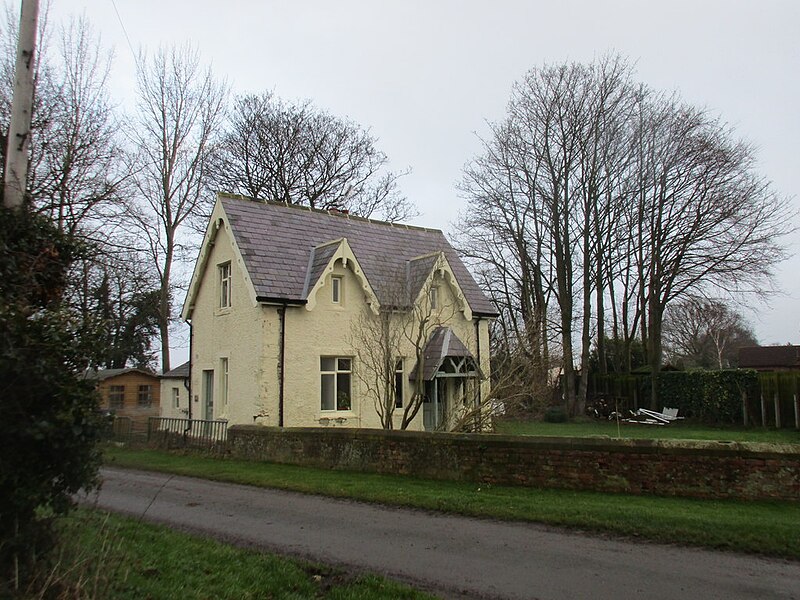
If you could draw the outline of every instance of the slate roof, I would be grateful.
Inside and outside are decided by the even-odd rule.
[[[794,345],[785,345],[783,346],[761,346],[743,347],[739,349],[739,368],[748,368],[768,370],[771,369],[800,369],[800,346]]]
[[[424,255],[443,252],[474,314],[478,316],[496,316],[497,312],[475,282],[441,231],[388,223],[332,212],[220,194],[219,197],[259,300],[303,303],[317,278],[338,246],[328,243],[345,237],[381,304],[393,304],[391,296],[397,287],[397,277],[408,273],[408,261]],[[419,280],[419,266],[414,266],[414,282]]]
[[[423,378],[426,382],[432,379],[447,357],[464,357],[472,359],[474,369],[478,369],[474,356],[465,345],[449,327],[437,327],[433,332],[423,351]],[[410,376],[411,380],[416,379],[417,367],[415,366]]]
[[[160,375],[160,377],[165,378],[180,378],[184,379],[190,377],[190,362],[188,361]]]

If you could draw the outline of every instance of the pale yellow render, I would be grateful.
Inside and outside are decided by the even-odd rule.
[[[322,245],[336,247],[326,266],[307,294],[305,304],[259,301],[223,207],[218,200],[212,215],[182,316],[191,321],[191,417],[225,419],[231,424],[257,424],[293,427],[312,426],[381,427],[375,404],[357,375],[361,366],[354,346],[361,318],[377,319],[381,305],[346,238],[327,241]],[[416,297],[417,309],[428,317],[430,331],[436,325],[448,326],[478,360],[485,379],[480,383],[482,397],[489,396],[489,353],[488,318],[474,316],[444,255],[440,256]],[[351,359],[351,404],[349,410],[322,410],[321,358]],[[411,400],[412,385],[407,379],[416,362],[416,346],[407,338],[397,347],[404,366],[403,407]],[[220,308],[220,266],[230,264],[230,307]],[[407,326],[410,319],[408,310],[391,315],[391,327]],[[437,309],[429,310],[430,287],[437,287]],[[421,409],[409,428],[423,429]],[[283,369],[283,420],[280,424],[281,365]],[[394,427],[400,426],[402,409],[395,410]],[[223,362],[227,361],[227,394],[224,390]],[[333,289],[333,278],[339,278],[336,298]],[[283,334],[284,363],[280,351]],[[209,376],[214,380],[209,394]],[[206,411],[211,396],[211,412]],[[220,401],[227,395],[226,406]]]

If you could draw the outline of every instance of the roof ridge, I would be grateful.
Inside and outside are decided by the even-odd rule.
[[[401,229],[441,233],[443,234],[442,230],[433,228],[429,228],[401,223],[397,223],[359,216],[330,209],[324,209],[314,208],[307,206],[283,202],[260,199],[243,195],[219,191],[216,196],[235,200],[248,201],[258,204],[262,204],[314,213],[356,221],[364,222]]]

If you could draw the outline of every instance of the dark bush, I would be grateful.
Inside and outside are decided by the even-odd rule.
[[[679,414],[713,425],[742,423],[742,391],[746,392],[750,398],[757,395],[759,387],[757,372],[752,370],[732,369],[733,370],[711,371],[702,370],[679,372],[666,372],[659,375],[659,397],[663,405],[679,409]]]
[[[99,463],[97,402],[93,387],[79,377],[86,362],[69,313],[61,303],[67,270],[81,250],[80,245],[64,236],[47,221],[23,211],[12,211],[2,208],[0,212],[0,378],[3,388],[0,398],[0,490],[0,597],[6,595],[21,584],[34,565],[45,557],[52,532],[50,520],[52,516],[63,514],[70,508],[72,495],[80,489],[94,485]]]
[[[544,421],[551,423],[562,423],[568,421],[568,415],[565,408],[561,406],[554,406],[547,408],[544,414]]]

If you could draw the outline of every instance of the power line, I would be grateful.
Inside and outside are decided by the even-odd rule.
[[[134,62],[138,67],[138,58],[136,53],[133,47],[127,31],[124,24],[120,13],[117,7],[115,0],[111,0],[111,2],[120,25],[134,60]]]

